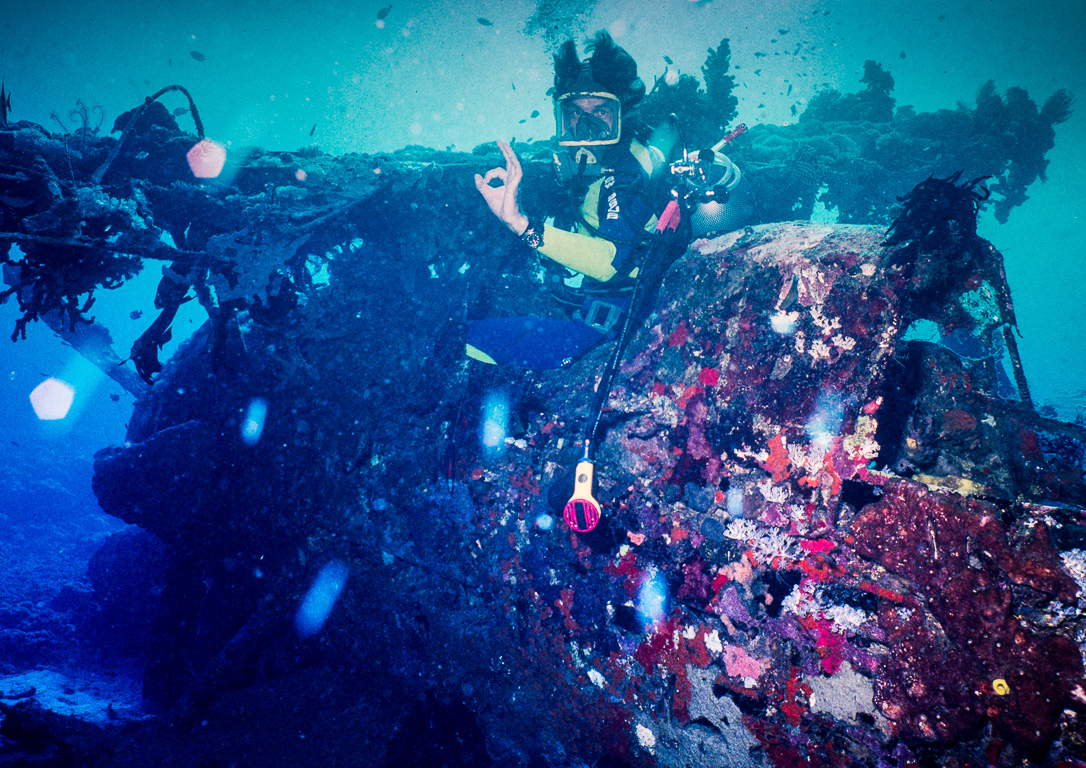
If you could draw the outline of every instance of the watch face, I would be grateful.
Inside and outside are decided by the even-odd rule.
[[[542,234],[533,229],[530,229],[522,235],[522,240],[529,246],[533,248],[538,248],[542,243]]]

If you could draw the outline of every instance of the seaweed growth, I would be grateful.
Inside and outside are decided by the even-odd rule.
[[[68,119],[75,122],[75,129],[70,129],[55,112],[51,112],[51,118],[60,125],[66,134],[75,134],[79,136],[81,152],[85,150],[88,139],[96,138],[104,119],[104,110],[99,104],[89,109],[82,100],[77,100],[74,108],[69,112]],[[96,116],[97,120],[92,127],[92,115]]]
[[[977,235],[977,220],[980,207],[990,196],[990,190],[983,185],[987,176],[961,182],[961,171],[944,179],[929,177],[899,199],[905,207],[887,230],[884,246],[900,246],[891,261],[909,286],[903,314],[906,323],[919,318],[934,320],[950,332],[959,329],[976,338],[986,337],[999,327],[1009,356],[1020,400],[1031,406],[1031,400],[1013,331],[1016,322],[1001,253]],[[976,298],[966,298],[965,285],[981,292]],[[989,295],[993,305],[986,307],[980,295]]]
[[[960,289],[963,275],[984,271],[986,251],[976,233],[978,211],[981,203],[989,198],[989,192],[982,184],[984,177],[961,182],[961,171],[943,179],[929,177],[899,199],[905,206],[890,226],[883,244],[887,246],[902,246],[895,255],[894,261],[911,288],[911,318],[922,317],[939,320],[952,291]]]
[[[812,98],[801,117],[802,121],[814,120],[883,123],[892,121],[895,99],[890,95],[895,83],[893,77],[878,63],[868,59],[864,64],[864,74],[860,81],[866,86],[864,90],[854,94],[842,94],[834,90],[821,91]]]
[[[100,107],[89,108],[80,100],[67,117],[77,124],[71,130],[55,112],[52,117],[65,132],[62,157],[56,139],[37,126],[24,124],[19,129],[35,156],[23,160],[10,150],[0,155],[0,181],[10,193],[0,203],[0,260],[8,286],[0,294],[0,303],[14,295],[23,314],[16,320],[12,341],[26,337],[28,323],[43,319],[57,330],[63,325],[69,332],[94,321],[89,314],[96,289],[115,289],[139,272],[144,258],[177,259],[182,253],[166,244],[149,211],[148,194],[155,194],[154,185],[140,175],[141,160],[154,156],[155,162],[144,164],[167,184],[185,178],[185,152],[192,144],[180,131],[173,117],[156,99],[175,90],[185,95],[199,136],[203,138],[203,126],[190,94],[180,85],[166,86],[120,117],[112,129],[123,133],[107,152],[99,132],[105,115]],[[147,374],[158,362],[143,349],[150,342],[143,338],[132,352],[141,376],[149,382]],[[115,168],[123,145],[127,151],[122,181],[107,189],[101,182],[109,170]],[[61,182],[48,159],[72,173],[72,182]],[[67,136],[79,137],[76,156],[69,152]]]
[[[1064,122],[1070,117],[1073,98],[1068,91],[1061,89],[1048,98],[1040,111],[1024,89],[1012,87],[1001,97],[996,91],[993,81],[988,81],[977,94],[974,124],[979,147],[993,153],[1002,150],[1006,156],[1003,164],[988,171],[1001,177],[991,188],[1000,197],[994,205],[994,213],[1000,222],[1005,222],[1011,209],[1027,200],[1026,188],[1037,179],[1045,181],[1048,162],[1044,155],[1055,145],[1054,125]]]
[[[966,239],[975,237],[980,204],[990,198],[990,191],[981,185],[989,177],[980,177],[959,183],[961,175],[960,171],[945,179],[938,179],[930,176],[898,200],[905,204],[903,211],[891,224],[884,245],[895,245],[913,240],[922,250],[932,250],[960,244]]]
[[[79,188],[44,212],[24,220],[21,234],[0,239],[0,262],[5,268],[5,278],[11,287],[0,293],[0,304],[14,294],[23,314],[16,322],[11,339],[26,338],[27,324],[59,311],[70,330],[94,320],[85,315],[94,304],[93,292],[98,288],[115,289],[139,272],[142,265],[142,258],[120,252],[124,248],[111,245],[106,237],[113,232],[125,232],[132,239],[141,239],[139,233],[148,227],[145,214],[131,201],[119,201],[97,189]]]
[[[1045,155],[1054,145],[1053,126],[1069,118],[1073,99],[1065,89],[1055,92],[1040,110],[1022,88],[1010,88],[1001,96],[990,81],[979,91],[974,108],[959,103],[958,108],[919,114],[910,106],[895,107],[892,76],[875,62],[867,61],[862,79],[865,89],[853,95],[824,90],[813,97],[796,125],[754,125],[743,140],[733,145],[729,154],[740,164],[758,195],[761,218],[766,222],[809,217],[817,201],[835,210],[840,221],[850,223],[889,224],[898,195],[930,176],[945,177],[960,170],[963,178],[990,177],[993,211],[999,222],[1005,222],[1011,210],[1027,200],[1026,189],[1038,178],[1043,181],[1047,163]]]
[[[640,110],[640,119],[651,126],[663,124],[669,114],[675,114],[683,127],[689,149],[708,147],[716,143],[727,131],[728,126],[736,118],[738,99],[733,93],[735,84],[733,76],[729,74],[730,60],[730,39],[724,38],[716,49],[710,48],[702,71],[705,87],[692,75],[681,75],[673,82],[669,83],[666,77],[657,77],[653,87]]]

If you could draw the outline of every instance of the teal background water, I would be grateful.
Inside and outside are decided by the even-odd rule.
[[[495,139],[546,139],[553,133],[546,92],[552,78],[547,40],[523,31],[537,5],[525,0],[470,2],[394,0],[384,20],[377,17],[385,2],[24,2],[5,2],[0,40],[0,72],[12,97],[12,120],[27,119],[59,131],[54,114],[71,129],[76,101],[101,109],[103,134],[118,116],[163,86],[178,83],[191,90],[209,136],[235,150],[252,145],[289,150],[313,143],[330,153],[388,151],[410,144],[467,150]],[[894,76],[897,103],[925,111],[972,104],[980,85],[993,78],[998,90],[1023,86],[1039,104],[1060,87],[1086,96],[1086,4],[1079,0],[1036,3],[1019,0],[908,2],[901,0],[821,0],[771,4],[749,0],[723,2],[603,0],[563,4],[579,38],[605,27],[635,56],[648,86],[668,68],[698,75],[708,48],[730,37],[741,122],[787,123],[822,86],[856,92],[865,59],[880,61]],[[1086,357],[1080,337],[1086,316],[1086,238],[1083,234],[1086,167],[1086,122],[1081,111],[1058,127],[1046,184],[1036,183],[1005,226],[986,214],[980,231],[1004,253],[1022,335],[1020,348],[1035,401],[1069,420],[1086,410]],[[61,375],[75,356],[40,323],[31,327],[28,341],[13,345],[0,336],[4,371],[0,408],[18,417],[7,429],[41,430],[29,412],[28,392],[46,375]],[[64,433],[86,453],[121,438],[131,400],[108,382],[79,388],[76,405],[84,415]],[[112,329],[122,355],[150,318],[132,322],[129,310],[149,307],[159,268],[153,264],[125,293],[99,295],[98,316]],[[0,309],[0,324],[10,329],[16,313],[10,302]],[[178,320],[178,338],[200,321],[194,314]],[[185,105],[179,93],[163,100],[171,109]]]

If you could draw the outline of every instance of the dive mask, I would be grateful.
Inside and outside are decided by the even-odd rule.
[[[604,92],[570,92],[555,98],[555,108],[558,143],[562,146],[581,146],[608,145],[618,143],[620,139],[621,127],[621,102],[612,94]]]

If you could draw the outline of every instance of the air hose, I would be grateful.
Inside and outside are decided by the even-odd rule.
[[[656,235],[647,249],[638,271],[619,337],[596,388],[596,394],[584,432],[584,451],[575,471],[574,492],[564,509],[563,516],[567,524],[572,530],[582,533],[590,531],[598,524],[601,512],[599,503],[592,495],[595,437],[606,401],[609,397],[614,377],[635,325],[635,315],[640,321],[641,303],[646,289],[663,277],[658,258],[672,244],[659,233],[677,229],[681,216],[678,201],[671,200],[657,222]]]

